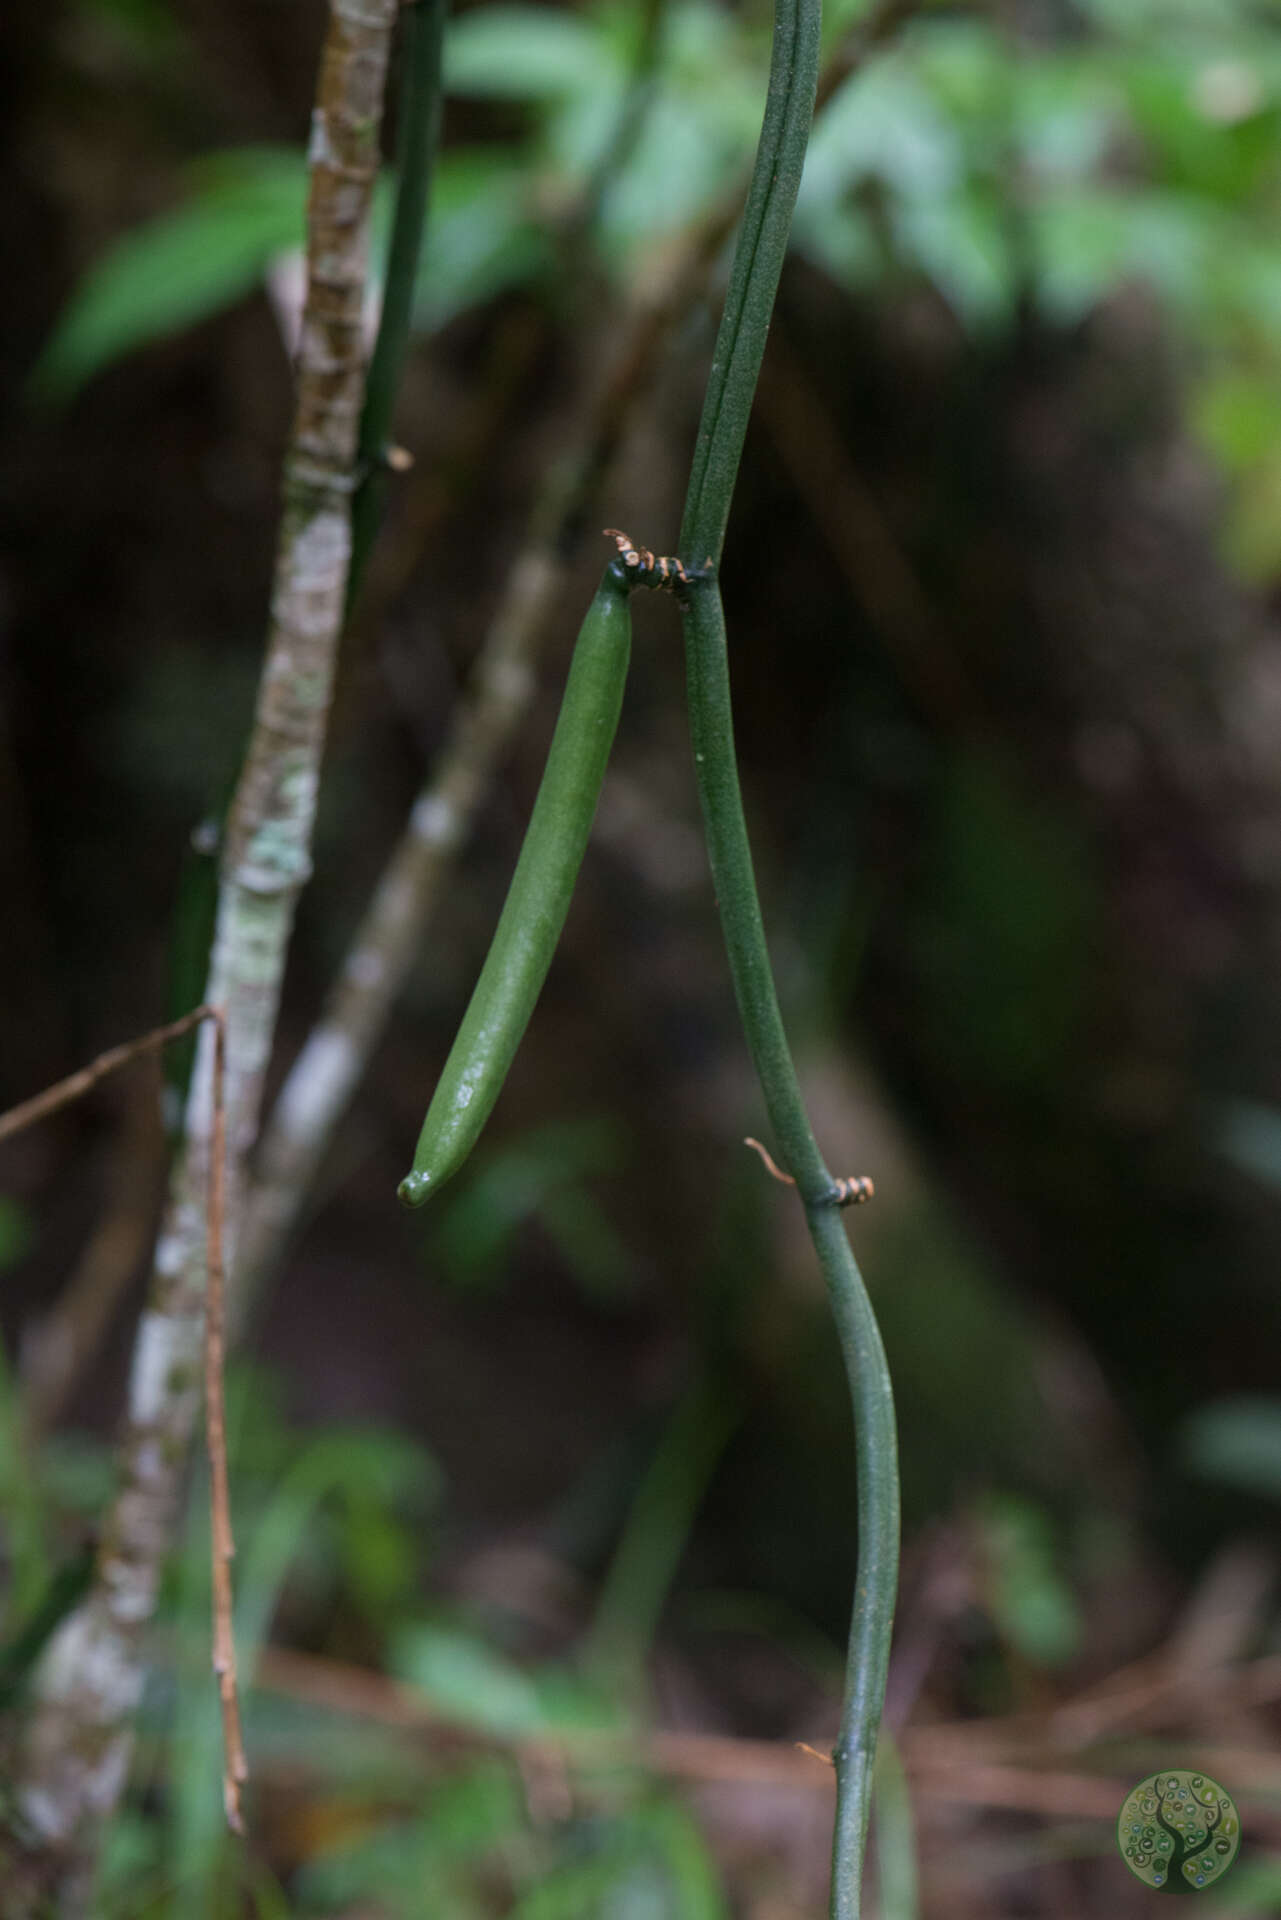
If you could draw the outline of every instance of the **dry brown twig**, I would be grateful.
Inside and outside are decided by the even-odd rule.
[[[0,1139],[7,1138],[82,1097],[103,1079],[137,1059],[191,1032],[197,1025],[216,1016],[213,1007],[202,1005],[178,1020],[153,1030],[137,1039],[107,1050],[81,1069],[0,1115]]]
[[[225,1269],[224,1244],[226,1169],[225,1024],[219,1012],[214,1012],[215,1036],[211,1154],[209,1175],[207,1268],[204,1356],[206,1404],[206,1440],[210,1473],[213,1618],[213,1666],[218,1685],[224,1733],[224,1806],[229,1829],[243,1833],[240,1792],[249,1775],[240,1721],[233,1626],[231,1567],[234,1551],[227,1462],[224,1384]]]
[[[110,1074],[180,1038],[205,1021],[214,1026],[211,1133],[206,1220],[206,1300],[204,1342],[207,1447],[211,1481],[211,1545],[213,1584],[213,1667],[218,1682],[224,1730],[224,1805],[229,1828],[238,1833],[244,1831],[239,1792],[248,1775],[240,1722],[233,1629],[231,1573],[234,1546],[227,1461],[224,1386],[224,1238],[226,1207],[226,1027],[223,1009],[204,1004],[179,1019],[106,1051],[84,1068],[0,1116],[0,1138],[11,1136],[80,1098]]]
[[[874,1182],[867,1176],[846,1176],[837,1178],[833,1182],[830,1199],[838,1208],[864,1204],[875,1196]],[[771,1177],[780,1183],[795,1187],[795,1179],[779,1167],[763,1143],[749,1135],[743,1143],[759,1155]]]
[[[255,1139],[296,906],[310,870],[310,841],[351,555],[350,510],[364,381],[363,307],[369,214],[379,163],[383,86],[397,9],[394,0],[331,0],[309,148],[308,288],[298,353],[295,412],[286,454],[271,611],[254,721],[226,822],[206,1001],[226,1009],[226,1260],[232,1279],[248,1154]],[[52,1634],[34,1678],[10,1812],[0,1822],[25,1881],[21,1893],[6,1892],[5,1920],[22,1920],[51,1908],[71,1914],[87,1904],[101,1835],[123,1789],[145,1674],[144,1634],[154,1612],[163,1564],[172,1540],[199,1408],[207,1254],[204,1215],[209,1160],[212,1036],[201,1035],[188,1109],[185,1151],[175,1162],[145,1308],[138,1323],[115,1497],[105,1518],[90,1588]]]

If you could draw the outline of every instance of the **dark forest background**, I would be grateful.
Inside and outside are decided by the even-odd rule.
[[[1238,1798],[1249,1845],[1220,1899],[1263,1915],[1281,1900],[1275,1524],[1281,1453],[1281,9],[1232,0],[1023,0],[911,13],[820,119],[723,564],[745,788],[784,1001],[827,1158],[877,1183],[850,1228],[883,1324],[901,1417],[905,1568],[889,1713],[913,1808],[920,1908],[894,1879],[907,1831],[888,1792],[882,1914],[1137,1915],[1144,1900],[1112,1837],[1125,1789],[1161,1765],[1200,1765]],[[105,1866],[100,1913],[414,1915],[802,1916],[823,1910],[829,1806],[822,1766],[794,1749],[831,1743],[853,1566],[853,1458],[844,1383],[817,1274],[786,1199],[739,1142],[765,1129],[722,962],[688,756],[678,618],[663,599],[637,596],[634,662],[615,758],[560,955],[482,1148],[435,1212],[403,1214],[394,1193],[494,922],[537,782],[569,650],[614,524],[670,552],[720,292],[676,328],[583,528],[530,717],[453,870],[414,976],[232,1365],[241,1574],[274,1651],[248,1715],[258,1794],[248,1867],[222,1849],[204,1671],[201,1521],[173,1574],[134,1786]],[[324,10],[300,0],[63,0],[2,15],[0,423],[0,1099],[7,1106],[198,998],[175,969],[198,833],[234,778],[260,660],[290,394],[279,259],[301,227],[303,153]],[[314,862],[290,960],[276,1080],[303,1040],[434,755],[503,580],[628,296],[741,165],[759,111],[768,24],[757,8],[668,7],[648,123],[566,270],[559,235],[608,134],[641,27],[633,0],[584,12],[476,7],[455,29],[437,229],[396,436],[412,453],[345,645]],[[158,1078],[142,1067],[3,1149],[7,1642],[36,1594],[92,1540],[165,1173]],[[92,1283],[108,1229],[120,1290],[57,1416],[23,1446],[20,1384],[68,1287]],[[668,1734],[573,1788],[520,1744],[570,1721],[621,1718]],[[419,1688],[421,1727],[392,1707],[388,1674]]]

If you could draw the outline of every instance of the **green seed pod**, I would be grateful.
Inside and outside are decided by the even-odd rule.
[[[619,716],[630,651],[629,581],[617,560],[607,568],[580,631],[542,781],[496,933],[426,1116],[410,1171],[397,1190],[405,1205],[419,1207],[460,1168],[475,1144],[499,1094],[542,987],[561,932],[590,831]]]

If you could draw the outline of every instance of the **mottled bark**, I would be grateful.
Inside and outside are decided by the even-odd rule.
[[[379,128],[395,0],[334,0],[323,57],[310,145],[309,282],[297,366],[297,406],[288,454],[268,643],[251,741],[228,821],[207,999],[227,1012],[228,1255],[232,1257],[245,1157],[254,1140],[295,905],[306,878],[320,762],[343,612],[350,547],[350,499],[364,376],[361,326],[369,203],[379,161]],[[17,1783],[17,1834],[9,1836],[5,1913],[12,1918],[50,1909],[69,1919],[84,1909],[100,1825],[116,1804],[128,1770],[132,1716],[144,1684],[143,1640],[169,1546],[198,1408],[205,1285],[205,1197],[209,1170],[213,1035],[204,1028],[191,1090],[185,1155],[175,1169],[148,1301],[136,1337],[117,1496],[107,1518],[91,1591],[54,1637],[40,1670]]]

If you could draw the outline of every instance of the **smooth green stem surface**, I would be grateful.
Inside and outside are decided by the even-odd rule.
[[[352,507],[352,550],[348,581],[348,614],[354,603],[367,559],[382,520],[387,486],[387,459],[393,412],[406,356],[441,113],[441,64],[447,0],[411,0],[401,11],[401,76],[397,133],[397,187],[379,328],[367,375],[358,447],[360,479]]]
[[[858,1538],[856,1589],[848,1647],[845,1697],[834,1758],[837,1781],[831,1912],[834,1920],[855,1920],[859,1913],[877,1738],[886,1680],[898,1575],[899,1495],[896,1430],[892,1390],[879,1328],[835,1201],[834,1183],[818,1148],[803,1103],[774,985],[756,888],[736,766],[724,622],[719,590],[710,580],[691,589],[686,616],[687,679],[693,748],[715,891],[741,1020],[783,1162],[795,1178],[829,1293],[851,1395],[856,1435]]]
[[[874,1771],[897,1587],[899,1535],[899,1485],[892,1391],[879,1329],[835,1202],[834,1184],[812,1133],[786,1038],[765,939],[737,773],[723,608],[714,577],[693,584],[685,600],[688,699],[695,764],[718,908],[744,1030],[781,1155],[795,1179],[831,1300],[852,1400],[856,1437],[858,1512],[858,1555],[841,1724],[834,1753],[837,1791],[830,1911],[833,1920],[858,1920]],[[820,0],[777,0],[769,92],[762,133],[707,390],[681,532],[681,557],[695,566],[719,557],[806,148],[816,86],[820,33]]]
[[[771,68],[761,136],[735,250],[725,304],[708,379],[680,534],[680,557],[696,565],[719,558],[804,163],[818,77],[821,30],[821,0],[776,0]]]

